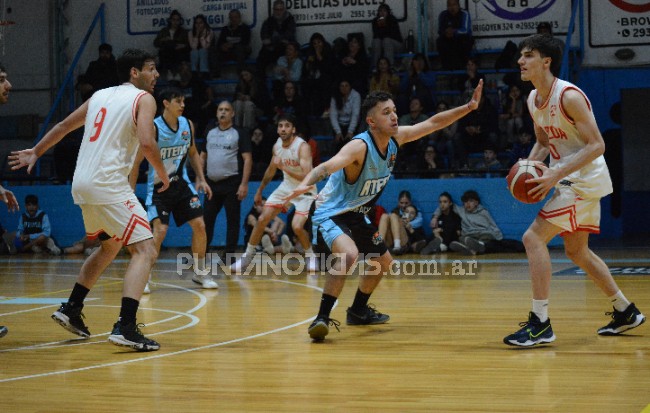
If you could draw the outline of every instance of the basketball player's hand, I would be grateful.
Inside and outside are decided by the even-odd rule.
[[[166,173],[165,175],[161,177],[161,181],[162,185],[157,191],[159,193],[163,192],[168,189],[170,185],[170,180]]]
[[[473,111],[477,109],[479,105],[482,96],[483,84],[483,79],[481,79],[478,84],[474,91],[473,95],[471,99],[467,104],[468,108]]]
[[[17,170],[23,167],[27,166],[28,175],[31,171],[38,158],[33,148],[19,151],[12,151],[11,155],[8,157],[10,166],[12,170]]]
[[[537,183],[537,185],[527,193],[535,199],[542,199],[546,197],[548,193],[552,190],[562,177],[558,176],[556,170],[550,169],[542,162],[537,162],[538,166],[543,171],[543,175],[540,177],[526,180],[526,183]]]
[[[212,192],[210,186],[204,181],[198,181],[195,183],[196,189],[199,193],[205,193],[208,200],[210,200],[212,196]]]
[[[311,187],[306,185],[300,184],[286,197],[282,201],[287,202],[297,197],[298,196],[303,194],[309,191]]]
[[[17,200],[14,194],[10,191],[5,189],[0,186],[0,196],[2,200],[6,205],[7,203],[7,207],[10,212],[17,211],[19,210],[19,205]]]

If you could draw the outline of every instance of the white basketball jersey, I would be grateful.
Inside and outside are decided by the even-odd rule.
[[[287,174],[285,170],[290,171],[291,173],[300,175],[304,173],[300,165],[300,159],[299,152],[301,144],[307,144],[301,137],[296,136],[291,144],[286,148],[282,146],[282,139],[278,138],[273,148],[273,153],[275,157],[280,159],[284,169],[283,171],[284,181],[294,187],[299,185],[300,181]]]
[[[585,99],[592,117],[594,117],[591,104],[584,92],[570,82],[555,78],[549,96],[545,102],[537,108],[535,104],[537,90],[533,90],[530,94],[527,101],[529,111],[535,123],[545,131],[549,138],[550,160],[550,169],[561,167],[571,160],[585,145],[584,141],[580,139],[579,134],[574,121],[567,116],[562,106],[561,101],[564,92],[569,89],[573,89],[581,93]],[[601,155],[581,169],[560,180],[557,186],[570,186],[581,198],[596,198],[606,196],[613,191],[611,179],[604,157]]]
[[[136,134],[136,120],[138,101],[146,92],[137,88],[129,82],[122,85],[96,91],[90,99],[85,122],[85,130],[78,157],[72,185],[72,194],[75,204],[115,204],[128,200],[133,194],[128,179],[139,144]]]

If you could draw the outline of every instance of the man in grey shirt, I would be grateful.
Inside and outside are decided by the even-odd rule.
[[[236,251],[239,239],[241,202],[248,194],[248,183],[252,167],[252,153],[250,136],[247,130],[233,127],[234,109],[230,102],[222,101],[216,109],[217,125],[207,133],[205,147],[201,152],[201,156],[207,167],[206,180],[212,191],[212,198],[204,201],[204,216],[208,246],[212,243],[216,218],[222,207],[226,209],[227,228],[225,253],[232,253]]]

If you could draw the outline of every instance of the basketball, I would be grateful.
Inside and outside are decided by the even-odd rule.
[[[536,199],[529,196],[528,191],[534,188],[537,184],[533,183],[525,183],[529,179],[541,177],[543,173],[542,169],[538,166],[538,162],[527,160],[520,160],[512,166],[506,178],[508,188],[513,197],[522,203],[531,204],[541,201],[541,199]]]

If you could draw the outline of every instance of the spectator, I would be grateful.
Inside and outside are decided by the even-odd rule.
[[[30,194],[25,197],[25,212],[19,218],[17,230],[12,234],[4,233],[5,241],[12,240],[15,247],[15,250],[10,247],[10,253],[17,252],[33,252],[37,253],[41,252],[45,249],[54,255],[61,255],[61,250],[51,237],[51,227],[48,215],[44,211],[40,210],[37,195]]]
[[[461,93],[460,102],[465,101],[471,97],[475,88],[477,87],[480,80],[485,80],[485,75],[479,72],[479,66],[477,58],[471,57],[466,60],[466,73],[460,76],[458,84],[460,84],[458,88]]]
[[[90,239],[86,236],[77,241],[70,246],[62,249],[63,254],[80,254],[84,253],[85,255],[90,256],[100,245],[100,240],[97,238]]]
[[[409,64],[408,75],[401,80],[399,96],[397,100],[398,112],[407,112],[410,100],[416,96],[420,101],[423,107],[423,111],[426,113],[433,111],[434,107],[432,88],[435,84],[435,74],[430,70],[428,61],[425,55],[421,53],[416,53]]]
[[[416,141],[403,144],[398,150],[398,154],[396,164],[394,170],[399,171],[413,170],[418,167],[417,163],[420,156],[419,150],[424,148],[420,145],[426,144],[427,140],[427,136],[421,139]],[[423,113],[423,108],[419,98],[415,97],[411,99],[409,106],[409,113],[401,116],[398,120],[398,125],[414,125],[429,118],[427,115]]]
[[[454,141],[455,152],[458,158],[454,160],[457,166],[468,166],[468,161],[467,154],[481,152],[486,143],[492,143],[496,148],[498,140],[498,116],[497,111],[491,103],[491,101],[485,97],[484,89],[477,110],[473,111],[459,121],[458,131]]]
[[[524,103],[519,86],[514,84],[509,87],[508,95],[502,103],[502,108],[501,113],[499,116],[499,127],[502,133],[504,133],[507,139],[508,144],[512,144],[517,140],[516,132],[520,130],[523,126]]]
[[[372,64],[378,63],[380,57],[386,57],[389,63],[389,66],[393,66],[395,53],[401,51],[403,41],[398,22],[391,10],[389,4],[383,3],[378,6],[377,16],[371,21],[373,34],[372,47]]]
[[[472,35],[470,14],[466,11],[461,9],[459,0],[447,0],[447,10],[442,11],[439,15],[438,22],[438,32],[439,36],[436,42],[438,52],[443,69],[448,70],[457,70],[462,69],[470,55],[474,42]]]
[[[433,214],[430,224],[434,239],[420,251],[420,255],[426,255],[438,252],[444,252],[448,250],[449,245],[453,242],[458,240],[461,233],[461,218],[453,209],[453,203],[451,195],[447,192],[442,192],[439,197],[437,213]]]
[[[445,163],[448,166],[450,162],[454,159],[455,152],[454,147],[454,136],[456,135],[458,127],[458,122],[454,122],[448,126],[432,133],[426,143],[428,145],[432,145],[436,148],[436,153],[447,160]],[[436,113],[440,113],[449,109],[449,105],[444,101],[439,101],[436,107]]]
[[[523,159],[527,159],[534,145],[531,132],[525,130],[521,130],[518,135],[518,142],[515,142],[509,154],[510,156],[510,160],[509,167],[515,164],[518,160]]]
[[[274,106],[275,115],[273,119],[274,124],[282,115],[291,114],[296,116],[297,128],[303,131],[306,126],[307,112],[306,104],[298,92],[298,89],[296,85],[293,81],[284,82],[283,93],[280,97],[275,99]],[[275,125],[271,125],[269,132],[269,135],[273,135],[276,130]]]
[[[359,93],[353,89],[350,82],[346,80],[341,80],[331,100],[330,109],[330,120],[334,133],[334,146],[336,153],[344,145],[351,140],[354,135],[360,120],[361,97]]]
[[[407,207],[413,205],[411,194],[408,190],[404,190],[399,193],[398,200],[398,206],[389,214],[385,214],[380,217],[378,229],[379,234],[383,238],[387,245],[392,245],[391,254],[396,255],[401,255],[409,251],[408,237],[409,233],[407,225],[412,229],[422,228],[423,219],[420,212],[417,213],[413,219],[405,220]]]
[[[117,73],[117,63],[115,58],[112,53],[112,45],[104,43],[99,46],[99,54],[98,59],[90,62],[85,74],[79,76],[77,83],[77,88],[80,92],[82,101],[86,101],[95,91],[109,87],[119,85],[120,83]]]
[[[185,107],[183,115],[194,122],[198,131],[204,130],[215,109],[213,104],[214,94],[213,90],[206,83],[193,73],[189,62],[181,62],[178,68],[178,80],[171,81],[169,85],[177,87],[182,91],[184,97]]]
[[[328,111],[331,94],[331,88],[333,77],[334,53],[331,46],[325,39],[322,34],[316,32],[311,37],[305,55],[305,59],[303,67],[303,91],[305,96],[310,96],[309,102],[311,115],[323,116]]]
[[[241,202],[248,195],[248,184],[252,168],[252,160],[250,136],[246,130],[235,128],[233,124],[234,113],[232,105],[227,101],[223,101],[217,106],[216,115],[218,124],[208,132],[204,149],[201,154],[203,162],[206,166],[206,180],[212,191],[212,198],[206,201],[204,207],[204,216],[208,247],[212,242],[216,218],[222,207],[226,208],[227,226],[225,253],[234,253],[238,245],[241,215],[240,217]]]
[[[360,95],[365,96],[368,90],[368,79],[370,68],[370,62],[365,49],[362,36],[359,34],[349,34],[348,39],[347,48],[343,56],[337,57],[336,71],[338,80],[346,79],[354,90],[356,90]]]
[[[295,42],[289,42],[285,47],[285,54],[279,57],[274,69],[273,94],[274,98],[278,96],[282,93],[282,88],[285,83],[289,81],[293,82],[295,86],[299,87],[302,75],[303,68],[303,64],[298,54],[299,50],[299,45]]]
[[[240,72],[238,85],[236,85],[233,103],[235,114],[234,122],[235,126],[246,128],[250,131],[256,126],[258,117],[267,113],[269,105],[269,99],[267,88],[261,84],[249,69],[244,69]]]
[[[483,151],[483,159],[475,165],[475,169],[476,169],[488,172],[491,171],[498,171],[504,168],[502,164],[497,157],[497,152],[494,146],[488,143],[485,147]],[[495,176],[492,174],[488,174],[488,176]]]
[[[173,10],[170,14],[166,27],[159,31],[154,41],[154,45],[158,50],[158,54],[159,60],[157,68],[160,73],[167,73],[167,79],[170,80],[174,78],[181,62],[185,61],[189,61],[189,54],[190,48],[187,31],[182,27],[183,23],[183,19],[181,15],[177,10]]]
[[[416,227],[413,226],[413,222],[417,219],[422,220],[422,216],[418,210],[414,205],[410,205],[405,208],[403,217],[402,215],[403,226],[406,231],[408,245],[406,251],[409,252],[420,253],[420,252],[426,244],[426,237],[422,226]]]
[[[191,69],[195,76],[201,79],[205,79],[209,78],[210,67],[209,64],[209,51],[213,43],[214,35],[206,20],[205,15],[199,14],[194,17],[194,21],[192,29],[188,34],[188,38],[190,49]]]
[[[522,242],[517,240],[504,239],[501,231],[495,223],[488,210],[483,207],[480,203],[480,198],[477,192],[473,190],[467,190],[461,198],[463,204],[462,208],[454,205],[454,210],[461,218],[461,235],[458,241],[451,242],[448,248],[453,251],[468,255],[473,255],[486,253],[509,252],[524,252],[525,250]],[[435,215],[440,215],[440,211],[436,210]]]
[[[285,48],[288,43],[296,40],[296,25],[294,17],[286,10],[285,2],[282,0],[275,0],[273,3],[273,10],[272,15],[267,18],[262,25],[260,33],[262,41],[262,46],[257,58],[257,65],[259,72],[260,78],[266,78],[266,71],[269,65],[277,61],[281,54],[285,52]]]
[[[276,252],[275,246],[281,242],[281,250],[277,252],[289,253],[293,245],[287,235],[283,234],[286,226],[285,222],[277,215],[270,221],[264,229],[264,234],[262,237],[262,247],[267,254],[272,255]],[[244,243],[248,244],[253,229],[257,223],[262,212],[266,198],[262,197],[262,203],[257,204],[253,204],[246,217],[244,225]]]
[[[216,43],[216,47],[212,49],[211,69],[213,77],[220,77],[221,73],[221,66],[222,62],[230,60],[236,61],[237,67],[237,71],[240,72],[245,69],[245,62],[251,53],[251,33],[250,29],[247,25],[242,23],[242,18],[240,10],[234,9],[228,13],[228,24],[222,28]]]
[[[420,155],[417,164],[417,170],[422,178],[439,178],[439,169],[446,169],[443,160],[438,155],[434,146],[429,144]]]
[[[253,166],[252,167],[251,177],[257,180],[261,179],[270,161],[272,154],[272,142],[264,137],[263,128],[258,127],[253,130],[251,137],[251,149]]]
[[[389,61],[386,57],[380,57],[377,63],[376,71],[370,77],[369,92],[378,91],[384,91],[389,93],[394,96],[398,96],[399,92],[400,80],[398,75],[392,71],[391,65]]]

